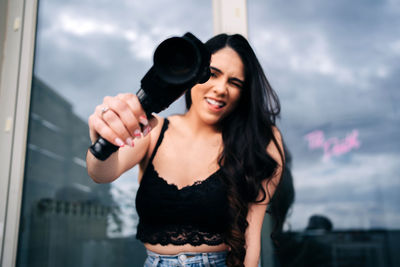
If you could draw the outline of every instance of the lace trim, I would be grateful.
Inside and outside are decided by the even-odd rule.
[[[153,245],[157,244],[166,245],[170,244],[177,245],[182,245],[189,244],[193,246],[198,246],[204,244],[214,246],[224,243],[224,236],[220,233],[214,233],[203,231],[199,229],[194,226],[171,225],[163,226],[163,230],[158,226],[156,230],[149,226],[144,227],[141,223],[140,225],[139,223],[136,238],[145,243],[149,243]]]

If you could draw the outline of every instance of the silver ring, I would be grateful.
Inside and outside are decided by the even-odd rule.
[[[101,111],[101,116],[104,116],[102,115],[110,109],[106,106],[102,108]]]

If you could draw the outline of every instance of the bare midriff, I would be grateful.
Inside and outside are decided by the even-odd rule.
[[[225,244],[218,245],[214,246],[205,245],[205,244],[197,246],[193,246],[189,244],[182,245],[176,246],[178,245],[166,245],[164,246],[159,244],[153,245],[145,242],[144,246],[149,250],[158,254],[167,255],[174,255],[183,252],[199,252],[197,253],[209,252],[228,251],[228,246]]]

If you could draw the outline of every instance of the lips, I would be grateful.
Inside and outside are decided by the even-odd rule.
[[[215,108],[218,108],[219,109],[225,106],[227,104],[224,101],[218,100],[211,98],[206,97],[205,99],[208,104]]]

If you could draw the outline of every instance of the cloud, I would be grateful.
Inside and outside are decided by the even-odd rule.
[[[132,236],[136,234],[136,227],[138,223],[138,216],[136,212],[135,205],[135,198],[136,192],[139,186],[138,179],[138,167],[135,167],[130,170],[126,172],[114,182],[111,185],[111,194],[114,200],[120,206],[119,218],[122,222],[121,229],[120,233],[111,231],[117,227],[113,221],[114,220],[109,220],[108,231],[108,237],[127,237]]]
[[[290,34],[284,30],[279,28],[275,29],[267,29],[261,28],[254,42],[259,47],[268,47],[268,49],[259,50],[260,54],[267,62],[277,62],[276,67],[301,74],[330,76],[330,78],[335,80],[340,83],[355,84],[355,74],[353,70],[341,64],[335,60],[329,50],[328,42],[322,33],[316,31],[312,32]]]
[[[362,154],[354,153],[348,161],[344,163],[333,158],[327,162],[323,162],[321,156],[321,161],[311,165],[307,164],[299,166],[293,172],[295,179],[297,190],[306,187],[321,188],[326,188],[340,184],[346,186],[359,190],[364,188],[373,189],[378,186],[384,188],[394,186],[400,187],[400,180],[392,178],[394,175],[400,171],[400,156],[397,154]]]
[[[393,142],[393,135],[400,130],[393,125],[397,124],[400,112],[397,103],[400,98],[398,87],[400,83],[400,76],[396,75],[400,69],[400,61],[396,60],[398,41],[399,27],[392,27],[400,24],[399,16],[388,3],[369,2],[368,5],[361,1],[338,1],[323,4],[317,1],[291,1],[291,6],[277,1],[249,1],[249,18],[250,38],[263,64],[272,85],[280,96],[282,105],[282,118],[280,125],[288,144],[293,144],[293,150],[297,152],[299,142],[304,134],[315,129],[323,128],[344,133],[354,128],[360,128],[365,136],[370,136],[369,142],[379,126],[380,134],[391,138],[383,138],[381,144],[386,147]],[[395,140],[396,145],[391,150],[400,148]]]
[[[165,39],[174,35],[181,35],[188,31],[192,32],[201,39],[209,38],[212,34],[212,19],[211,2],[186,1],[182,2],[173,0],[142,3],[133,1],[115,1],[111,4],[107,1],[99,1],[95,4],[91,1],[73,1],[64,2],[41,2],[39,6],[38,30],[34,73],[73,104],[75,111],[83,120],[87,119],[97,105],[101,103],[104,96],[109,95],[115,95],[121,92],[136,92],[140,85],[140,80],[152,64],[152,55],[158,43]],[[173,113],[184,110],[182,100],[168,109]]]
[[[395,55],[400,56],[400,40],[397,40],[389,44],[389,48],[392,50]]]
[[[100,34],[111,35],[115,33],[117,29],[114,25],[107,23],[102,22],[92,18],[80,18],[70,14],[61,13],[59,22],[61,30],[65,31],[66,33],[70,33],[75,34],[81,36],[89,34]]]
[[[388,10],[384,4],[371,3],[367,5],[363,2],[357,1],[350,3],[339,1],[329,4],[316,1],[293,1],[289,7],[278,1],[271,1],[267,3],[260,1],[251,1],[249,5],[250,40],[254,43],[257,51],[267,69],[279,78],[287,80],[291,77],[296,78],[301,75],[313,78],[300,81],[303,86],[307,86],[309,82],[323,77],[326,86],[329,81],[328,88],[335,88],[343,84],[360,89],[374,88],[374,84],[370,81],[376,77],[386,78],[399,63],[391,62],[387,64],[391,59],[391,53],[386,44],[394,41],[395,31],[393,27],[385,24],[395,23],[399,21],[398,16],[388,15]],[[287,91],[293,91],[292,87]],[[278,87],[281,91],[285,89]]]
[[[400,221],[400,209],[397,204],[400,200],[400,196],[396,193],[400,191],[400,180],[396,177],[400,170],[400,156],[395,154],[384,154],[372,155],[354,155],[346,164],[332,160],[328,162],[316,162],[312,165],[308,164],[294,168],[293,173],[296,195],[296,201],[293,207],[293,211],[288,223],[297,229],[304,228],[309,216],[315,214],[322,214],[329,217],[337,228],[364,228],[375,227],[396,228]]]
[[[161,39],[175,35],[185,30],[175,27],[169,27],[166,25],[153,25],[148,29],[142,29],[136,25],[122,25],[113,21],[104,21],[91,17],[81,17],[78,15],[72,13],[62,12],[60,16],[59,24],[53,28],[52,34],[56,31],[62,31],[68,34],[80,36],[87,39],[91,35],[102,35],[103,38],[107,38],[124,39],[131,52],[132,57],[142,61],[150,62],[156,46],[160,41]]]
[[[356,202],[355,200],[347,202],[342,202],[340,201],[328,203],[324,202],[320,202],[309,204],[296,204],[286,224],[286,225],[290,225],[292,230],[304,230],[306,227],[309,219],[312,215],[319,214],[323,215],[329,218],[333,222],[334,230],[359,229],[363,229],[367,230],[373,228],[378,228],[397,229],[397,227],[400,223],[400,214],[398,210],[392,212],[385,210],[377,210],[377,212],[370,208],[370,206],[374,206],[375,203]]]

